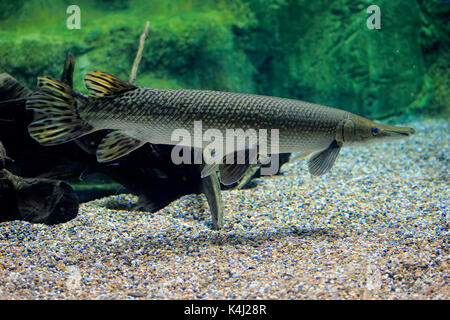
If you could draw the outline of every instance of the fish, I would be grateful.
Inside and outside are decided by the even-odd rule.
[[[195,123],[201,122],[203,130],[213,129],[225,135],[229,129],[238,130],[277,130],[278,140],[269,139],[267,150],[275,145],[277,153],[298,153],[302,157],[309,157],[308,168],[311,175],[320,176],[330,171],[336,160],[341,149],[346,146],[406,138],[414,134],[414,128],[391,126],[375,122],[350,112],[309,102],[292,99],[251,94],[206,90],[184,89],[160,89],[143,87],[127,82],[107,73],[99,71],[91,71],[83,78],[90,95],[84,94],[57,80],[47,77],[38,77],[38,89],[27,99],[26,108],[35,112],[35,120],[28,125],[29,135],[45,147],[65,143],[99,130],[108,129],[113,130],[106,135],[97,147],[96,155],[98,162],[112,162],[143,146],[145,143],[175,145],[179,144],[190,147],[195,147],[205,150],[207,143],[203,141],[200,146],[195,145],[195,139],[175,142],[172,135],[175,130],[182,128],[195,138]],[[222,183],[228,185],[238,182],[260,154],[265,158],[260,146],[248,143],[240,148],[236,146],[216,155],[214,163],[208,163],[201,172],[201,176],[205,177],[218,171]],[[244,155],[245,162],[219,162],[217,158],[225,160],[225,156],[236,159],[239,152]]]

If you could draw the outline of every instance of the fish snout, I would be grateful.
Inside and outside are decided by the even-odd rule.
[[[415,129],[414,128],[404,127],[402,128],[397,129],[399,130],[395,130],[394,129],[395,133],[400,134],[406,136],[410,136],[414,134],[415,133]]]
[[[396,139],[401,138],[409,137],[411,136],[415,133],[415,129],[414,128],[406,127],[385,126],[383,131],[386,138]]]

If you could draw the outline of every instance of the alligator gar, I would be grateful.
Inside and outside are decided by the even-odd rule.
[[[105,129],[115,130],[106,135],[97,147],[97,158],[99,162],[106,162],[115,160],[126,155],[147,143],[175,145],[179,143],[173,141],[172,132],[181,128],[195,135],[193,131],[195,121],[201,121],[203,130],[215,129],[224,134],[230,129],[278,130],[277,149],[279,153],[300,152],[302,156],[312,155],[309,159],[308,167],[311,174],[316,176],[324,174],[331,169],[342,147],[355,144],[376,142],[408,137],[414,133],[413,128],[382,125],[347,111],[298,100],[258,95],[205,90],[159,89],[141,87],[121,80],[104,72],[95,71],[87,74],[85,78],[85,84],[91,95],[85,95],[56,80],[46,77],[38,77],[38,90],[27,99],[27,108],[36,111],[35,120],[29,126],[29,134],[42,145],[56,145],[70,141],[95,131]],[[211,165],[202,172],[202,176],[206,176],[219,169],[221,181],[227,185],[240,180],[250,165],[246,163],[232,164]],[[248,150],[259,146],[245,146]],[[188,142],[183,144],[193,147],[193,143]],[[227,150],[229,154],[240,150]]]

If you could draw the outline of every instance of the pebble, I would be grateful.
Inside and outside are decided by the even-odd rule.
[[[127,194],[105,198],[82,204],[77,218],[61,225],[47,226],[20,221],[0,222],[0,299],[444,299],[449,300],[449,190],[448,186],[449,122],[442,120],[425,120],[407,124],[416,129],[416,134],[407,140],[343,149],[332,171],[323,177],[310,177],[305,159],[283,165],[282,175],[260,178],[252,189],[223,191],[225,226],[221,231],[212,230],[206,198],[202,195],[184,196],[156,213],[115,210],[111,204],[122,204],[116,208],[132,208],[138,198]]]

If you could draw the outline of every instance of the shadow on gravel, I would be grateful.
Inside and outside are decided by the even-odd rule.
[[[203,235],[190,235],[187,233],[174,234],[168,233],[158,233],[154,235],[145,237],[122,240],[120,244],[116,243],[114,251],[116,251],[119,256],[128,250],[139,250],[142,254],[157,257],[160,253],[170,251],[179,254],[194,254],[200,252],[207,253],[208,248],[220,246],[249,246],[256,249],[270,243],[288,237],[323,239],[329,239],[338,237],[335,230],[330,228],[314,229],[299,229],[295,227],[285,227],[275,231],[249,232],[248,234],[225,231],[215,231],[207,232]]]

